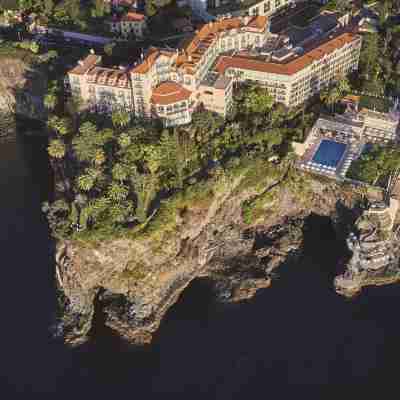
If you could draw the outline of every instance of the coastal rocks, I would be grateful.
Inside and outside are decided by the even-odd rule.
[[[347,242],[348,247],[352,254],[345,266],[345,273],[336,277],[334,282],[336,291],[344,296],[351,297],[359,293],[364,286],[377,286],[397,282],[400,278],[400,270],[399,265],[400,249],[398,237],[398,231],[393,229],[398,206],[397,200],[390,199],[388,204],[381,202],[376,202],[368,205],[355,223],[352,232],[348,235]]]
[[[266,211],[264,221],[259,218],[254,226],[244,223],[242,215],[242,204],[255,196],[254,191],[248,192],[240,190],[241,178],[237,177],[207,201],[187,207],[174,228],[165,235],[157,238],[144,235],[131,239],[110,240],[95,245],[72,241],[66,241],[58,243],[57,264],[57,275],[63,294],[68,300],[60,316],[60,326],[65,328],[64,340],[70,344],[79,344],[89,337],[95,321],[107,326],[132,343],[148,343],[168,310],[178,299],[184,290],[197,278],[206,278],[211,282],[216,297],[223,302],[245,301],[272,284],[276,271],[280,266],[301,255],[302,249],[304,222],[311,213],[329,216],[335,221],[343,219],[342,209],[351,209],[359,200],[358,195],[331,182],[327,183],[312,181],[308,202],[295,201],[298,191],[285,182],[274,186],[275,205]]]

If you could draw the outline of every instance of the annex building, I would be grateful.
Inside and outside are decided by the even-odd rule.
[[[335,80],[357,69],[361,46],[361,37],[339,22],[332,28],[296,42],[286,35],[275,35],[270,32],[268,16],[258,16],[222,18],[204,25],[175,49],[150,48],[137,60],[127,67],[103,68],[100,55],[90,54],[68,73],[70,86],[73,94],[80,96],[89,109],[99,112],[109,112],[115,109],[122,108],[142,118],[160,118],[166,126],[171,126],[189,123],[193,112],[200,106],[225,117],[229,111],[233,100],[232,96],[233,82],[253,82],[267,88],[276,101],[290,107],[299,105]]]

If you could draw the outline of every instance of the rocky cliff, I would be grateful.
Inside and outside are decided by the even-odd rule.
[[[400,250],[398,233],[399,231],[396,217],[398,206],[398,201],[390,198],[388,202],[374,202],[366,206],[361,215],[355,222],[354,226],[347,239],[347,245],[352,254],[345,265],[345,273],[335,278],[335,286],[337,293],[350,297],[360,293],[363,287],[372,285],[376,286],[388,284],[396,282],[400,280],[400,267],[399,263],[400,255]]]
[[[47,80],[46,75],[41,72],[40,67],[35,66],[31,63],[20,58],[2,56],[0,60],[1,65],[0,72],[0,112],[6,113],[15,112],[15,113],[29,118],[40,119],[44,117],[45,113],[43,105],[43,98],[47,85]]]
[[[268,179],[251,186],[245,173],[226,180],[225,185],[218,185],[218,191],[210,192],[199,201],[192,201],[175,213],[173,224],[166,222],[161,230],[131,237],[89,244],[74,240],[59,242],[57,249],[57,278],[60,288],[60,316],[58,332],[69,344],[78,344],[87,339],[95,312],[101,313],[106,325],[130,341],[137,343],[149,342],[165,313],[175,302],[188,285],[196,278],[207,277],[214,283],[216,296],[223,301],[237,301],[249,298],[259,290],[273,284],[273,271],[289,260],[301,255],[304,219],[312,213],[333,217],[339,235],[345,236],[347,224],[353,223],[357,213],[352,211],[360,198],[354,190],[301,175],[297,173],[282,174],[281,178]],[[248,219],[249,209],[252,213],[252,221]]]

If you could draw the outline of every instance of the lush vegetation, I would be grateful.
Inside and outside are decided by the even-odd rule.
[[[104,18],[111,14],[110,3],[103,0],[92,0],[88,2],[82,2],[79,0],[18,0],[18,2],[13,2],[10,0],[0,0],[0,13],[2,9],[17,9],[23,12],[36,14],[39,18],[42,24],[48,24],[56,26],[64,26],[82,30],[86,30],[90,27],[92,29],[101,31],[105,29]],[[18,3],[16,8],[13,3]]]
[[[347,176],[353,179],[368,183],[368,184],[375,185],[382,182],[385,183],[388,176],[392,171],[400,167],[400,150],[396,148],[373,145],[362,154],[360,158],[353,162],[348,172]]]
[[[375,110],[379,112],[386,113],[390,111],[393,107],[394,106],[394,102],[390,99],[386,97],[373,97],[365,95],[361,95],[360,98],[359,107],[362,108],[366,108],[371,110]]]
[[[330,0],[324,5],[324,9],[331,11],[336,11],[343,12],[348,11],[351,9],[351,5],[349,1],[347,0]]]
[[[157,209],[160,201],[176,193],[185,191],[199,179],[206,180],[216,168],[227,168],[235,159],[239,164],[244,160],[261,157],[266,160],[272,156],[285,157],[290,150],[290,143],[296,131],[287,125],[294,115],[289,115],[284,107],[274,104],[266,90],[250,86],[237,91],[235,107],[230,117],[224,122],[219,116],[203,110],[194,114],[192,124],[171,129],[163,129],[159,124],[130,119],[129,115],[123,112],[115,112],[112,116],[112,124],[108,118],[86,114],[77,117],[76,109],[64,110],[51,117],[48,122],[50,137],[48,151],[58,176],[57,199],[45,207],[54,234],[59,237],[74,235],[88,236],[88,232],[102,231],[110,235],[146,222],[147,218]],[[59,109],[52,92],[56,87],[47,94],[46,101],[50,109]]]
[[[226,121],[202,109],[194,115],[192,124],[171,129],[163,129],[158,123],[132,119],[125,112],[115,112],[111,118],[79,112],[79,105],[70,100],[65,104],[59,100],[63,98],[62,70],[67,63],[68,54],[58,54],[53,50],[42,55],[34,42],[20,42],[18,52],[34,54],[36,62],[46,66],[50,82],[44,103],[51,116],[48,121],[49,139],[48,151],[57,175],[56,199],[44,207],[54,235],[58,237],[111,237],[140,229],[147,232],[174,226],[176,209],[184,210],[189,201],[208,203],[220,182],[214,175],[260,168],[257,172],[278,179],[285,172],[267,162],[271,157],[284,158],[290,153],[291,140],[303,140],[319,112],[307,112],[306,108],[290,112],[281,105],[272,103],[272,99],[264,89],[249,86],[236,89],[234,110]],[[399,0],[378,2],[379,33],[364,35],[359,72],[349,80],[342,78],[321,93],[320,99],[327,112],[337,112],[338,101],[353,89],[380,95],[400,95],[400,28],[389,21],[390,14],[399,9]],[[93,0],[85,3],[78,0],[19,0],[20,10],[37,13],[46,23],[86,30],[90,26],[105,27],[104,20],[110,13],[109,6],[102,0]],[[391,149],[374,149],[352,165],[350,176],[374,184],[398,164],[397,152]],[[253,223],[265,210],[265,205],[273,201],[274,190],[262,193],[244,205],[243,212],[246,222]],[[165,17],[158,9],[167,5],[170,0],[160,1],[147,0],[146,6],[147,15],[154,16],[152,25],[164,25]],[[291,173],[288,179],[304,201],[307,197],[306,182]],[[328,7],[346,11],[348,1],[337,0],[328,2]],[[114,57],[118,51],[116,47],[104,49]],[[266,183],[257,175],[258,182]],[[246,179],[251,179],[251,174],[247,173]]]
[[[395,15],[400,11],[400,1],[396,0],[385,0],[377,2],[373,9],[377,12],[378,33],[363,34],[363,44],[358,73],[354,74],[353,78],[351,81],[353,87],[361,91],[376,95],[397,96],[400,94],[400,56],[398,49],[400,48],[400,26],[390,16]]]
[[[346,95],[351,91],[351,88],[348,79],[345,77],[339,77],[335,83],[321,91],[320,96],[321,102],[326,106],[327,110],[333,113],[337,112],[337,103]]]

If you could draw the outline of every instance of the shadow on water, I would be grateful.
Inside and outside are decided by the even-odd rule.
[[[10,393],[55,393],[59,399],[70,398],[79,391],[79,397],[142,395],[149,399],[170,393],[176,397],[234,399],[251,398],[265,392],[266,387],[300,383],[326,383],[330,384],[376,382],[393,377],[396,371],[391,369],[399,355],[398,339],[400,327],[396,317],[400,292],[399,286],[366,290],[359,298],[349,301],[337,295],[331,287],[339,255],[344,252],[344,242],[336,239],[330,219],[313,214],[309,217],[304,229],[304,254],[301,259],[280,269],[280,278],[249,302],[218,307],[213,300],[210,286],[206,280],[196,280],[185,292],[164,320],[152,346],[139,350],[125,343],[107,330],[100,331],[91,342],[73,351],[51,340],[48,329],[54,315],[55,299],[53,276],[53,245],[39,204],[48,197],[51,188],[44,139],[19,137],[16,141],[0,145],[1,229],[3,278],[1,282],[2,308],[2,358],[0,379]]]
[[[103,330],[87,345],[71,350],[51,340],[48,329],[54,315],[55,299],[53,276],[53,247],[45,220],[40,210],[40,203],[47,198],[51,189],[48,162],[45,151],[46,143],[43,139],[18,137],[16,141],[0,145],[1,240],[3,277],[1,281],[2,313],[0,384],[10,393],[55,393],[59,399],[68,398],[79,393],[79,397],[142,395],[146,398],[154,398],[161,394],[172,394],[176,397],[232,399],[255,398],[268,387],[299,383],[347,383],[378,382],[394,377],[396,369],[391,369],[399,355],[398,339],[400,327],[396,317],[400,293],[399,286],[366,290],[359,298],[349,301],[337,295],[331,287],[339,255],[344,251],[344,243],[336,238],[329,219],[315,215],[310,216],[304,228],[304,256],[296,262],[282,267],[279,272],[280,278],[249,302],[218,307],[213,301],[211,290],[206,280],[196,280],[184,293],[178,303],[166,316],[152,346],[139,351],[123,342],[109,331]]]
[[[200,296],[198,283],[194,283],[182,297],[175,310],[169,313],[159,332],[156,345],[159,352],[160,364],[152,385],[156,393],[190,394],[201,399],[206,393],[209,398],[238,399],[265,393],[266,388],[278,386],[282,388],[289,384],[326,384],[363,383],[367,378],[370,383],[381,381],[381,371],[392,366],[392,349],[386,348],[385,344],[395,342],[399,332],[399,324],[393,319],[395,304],[393,300],[399,298],[400,290],[396,287],[370,290],[357,299],[349,301],[337,295],[332,287],[339,255],[344,251],[344,242],[337,240],[329,218],[311,215],[304,227],[304,256],[294,264],[284,266],[280,271],[280,279],[250,302],[210,309],[208,301],[190,317],[190,309],[186,309],[185,304],[204,301],[204,295],[210,296],[205,289]],[[175,312],[183,309],[189,321],[181,322]]]
[[[226,306],[215,306],[207,280],[196,280],[165,318],[152,346],[140,351],[128,345],[107,330],[98,333],[90,343],[74,350],[69,350],[50,340],[48,330],[55,307],[52,256],[52,246],[45,220],[40,211],[40,203],[49,195],[50,181],[43,139],[18,137],[16,143],[6,143],[0,147],[1,165],[0,183],[2,196],[1,219],[2,261],[4,276],[2,281],[3,309],[2,318],[3,370],[1,376],[5,377],[10,390],[27,393],[57,393],[59,398],[69,398],[79,388],[79,396],[134,393],[154,397],[160,394],[189,395],[193,398],[208,398],[231,399],[263,393],[266,385],[285,385],[289,383],[352,383],[379,377],[379,372],[398,355],[397,339],[399,332],[395,309],[400,293],[398,287],[370,290],[354,301],[347,301],[335,294],[332,287],[338,256],[344,251],[344,243],[337,240],[329,219],[315,215],[310,216],[304,228],[304,256],[294,264],[283,266],[280,270],[280,279],[250,302]]]

